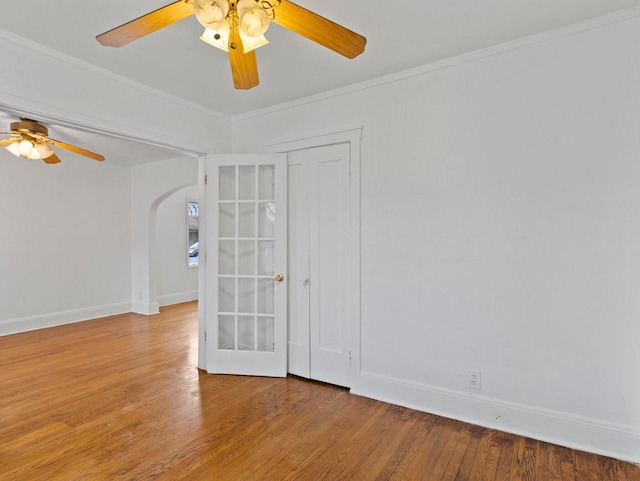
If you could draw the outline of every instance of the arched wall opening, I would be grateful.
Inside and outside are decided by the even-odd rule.
[[[180,191],[196,187],[198,182],[198,162],[196,158],[183,157],[175,159],[136,166],[132,170],[132,311],[140,314],[151,315],[159,312],[158,290],[157,288],[159,257],[157,235],[158,209],[164,201]]]
[[[152,274],[150,278],[155,286],[156,299],[159,307],[198,299],[198,266],[189,266],[188,254],[189,242],[187,219],[187,202],[191,200],[198,201],[199,193],[199,187],[194,185],[180,189],[165,197],[155,207],[155,253],[151,258],[151,270]]]

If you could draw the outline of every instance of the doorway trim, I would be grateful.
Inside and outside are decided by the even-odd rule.
[[[361,146],[363,127],[321,134],[300,139],[289,140],[263,146],[263,151],[269,153],[288,153],[293,151],[344,143],[348,143],[350,147],[350,197],[351,235],[349,247],[350,256],[349,263],[351,298],[351,309],[352,317],[349,321],[350,349],[351,368],[350,373],[350,386],[353,387],[361,369],[361,225],[360,192]]]

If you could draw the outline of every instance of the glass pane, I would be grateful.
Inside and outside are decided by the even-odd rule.
[[[255,313],[255,281],[252,277],[252,279],[238,279],[238,312],[247,313]]]
[[[274,241],[258,241],[258,275],[273,275],[274,273],[273,263]]]
[[[239,166],[239,200],[255,200],[255,166]]]
[[[238,350],[248,350],[255,351],[255,318],[252,316],[238,316]]]
[[[219,200],[235,200],[235,190],[236,186],[235,177],[235,166],[223,166],[219,168]]]
[[[198,241],[199,233],[199,202],[190,200],[187,200],[187,216],[188,238],[187,248],[188,256],[188,267],[197,267],[199,264],[199,245]]]
[[[235,204],[228,204],[219,204],[219,237],[226,237],[228,238],[235,237]]]
[[[256,271],[255,254],[255,241],[239,241],[239,275],[255,275]]]
[[[258,206],[259,211],[258,216],[258,230],[259,228],[258,236],[271,238],[273,236],[275,220],[275,203],[272,202],[268,203],[260,203]]]
[[[275,200],[275,190],[274,186],[275,172],[275,166],[271,165],[263,165],[259,167],[259,200]]]
[[[218,331],[218,349],[226,349],[235,350],[235,327],[234,316],[222,315],[219,316]]]
[[[275,190],[275,166],[219,166],[219,199],[218,298],[218,348],[228,350],[274,352],[275,331],[274,302],[274,228],[276,219]]]
[[[269,352],[274,352],[275,348],[274,341],[274,317],[259,317],[258,320],[258,351]]]
[[[255,204],[251,203],[249,204],[239,204],[239,237],[255,237]]]
[[[219,241],[219,268],[219,274],[226,275],[231,275],[235,274],[235,241]]]
[[[263,314],[274,314],[274,281],[271,279],[258,279],[258,313]]]
[[[235,278],[218,278],[218,291],[219,300],[218,312],[235,312]]]

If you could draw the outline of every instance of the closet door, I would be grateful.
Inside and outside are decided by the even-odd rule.
[[[288,311],[288,372],[306,378],[310,378],[310,326],[309,321],[310,297],[310,252],[309,227],[310,217],[308,187],[311,169],[311,165],[307,162],[303,162],[301,156],[296,153],[290,155],[288,166],[288,196],[289,200],[288,215],[289,224],[288,233],[289,298]]]
[[[350,345],[348,331],[350,312],[349,246],[350,242],[350,151],[347,143],[292,152],[289,158],[290,175],[289,190],[290,235],[298,241],[295,245],[291,236],[289,254],[291,283],[289,303],[291,311],[289,322],[290,336],[290,353],[295,343],[301,359],[304,352],[303,344],[308,343],[309,378],[349,387],[350,359]],[[302,376],[302,364],[297,358],[293,367]]]

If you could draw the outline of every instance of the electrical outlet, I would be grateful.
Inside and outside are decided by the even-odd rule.
[[[471,389],[480,390],[481,388],[481,372],[476,370],[469,370],[468,373],[468,387]]]

